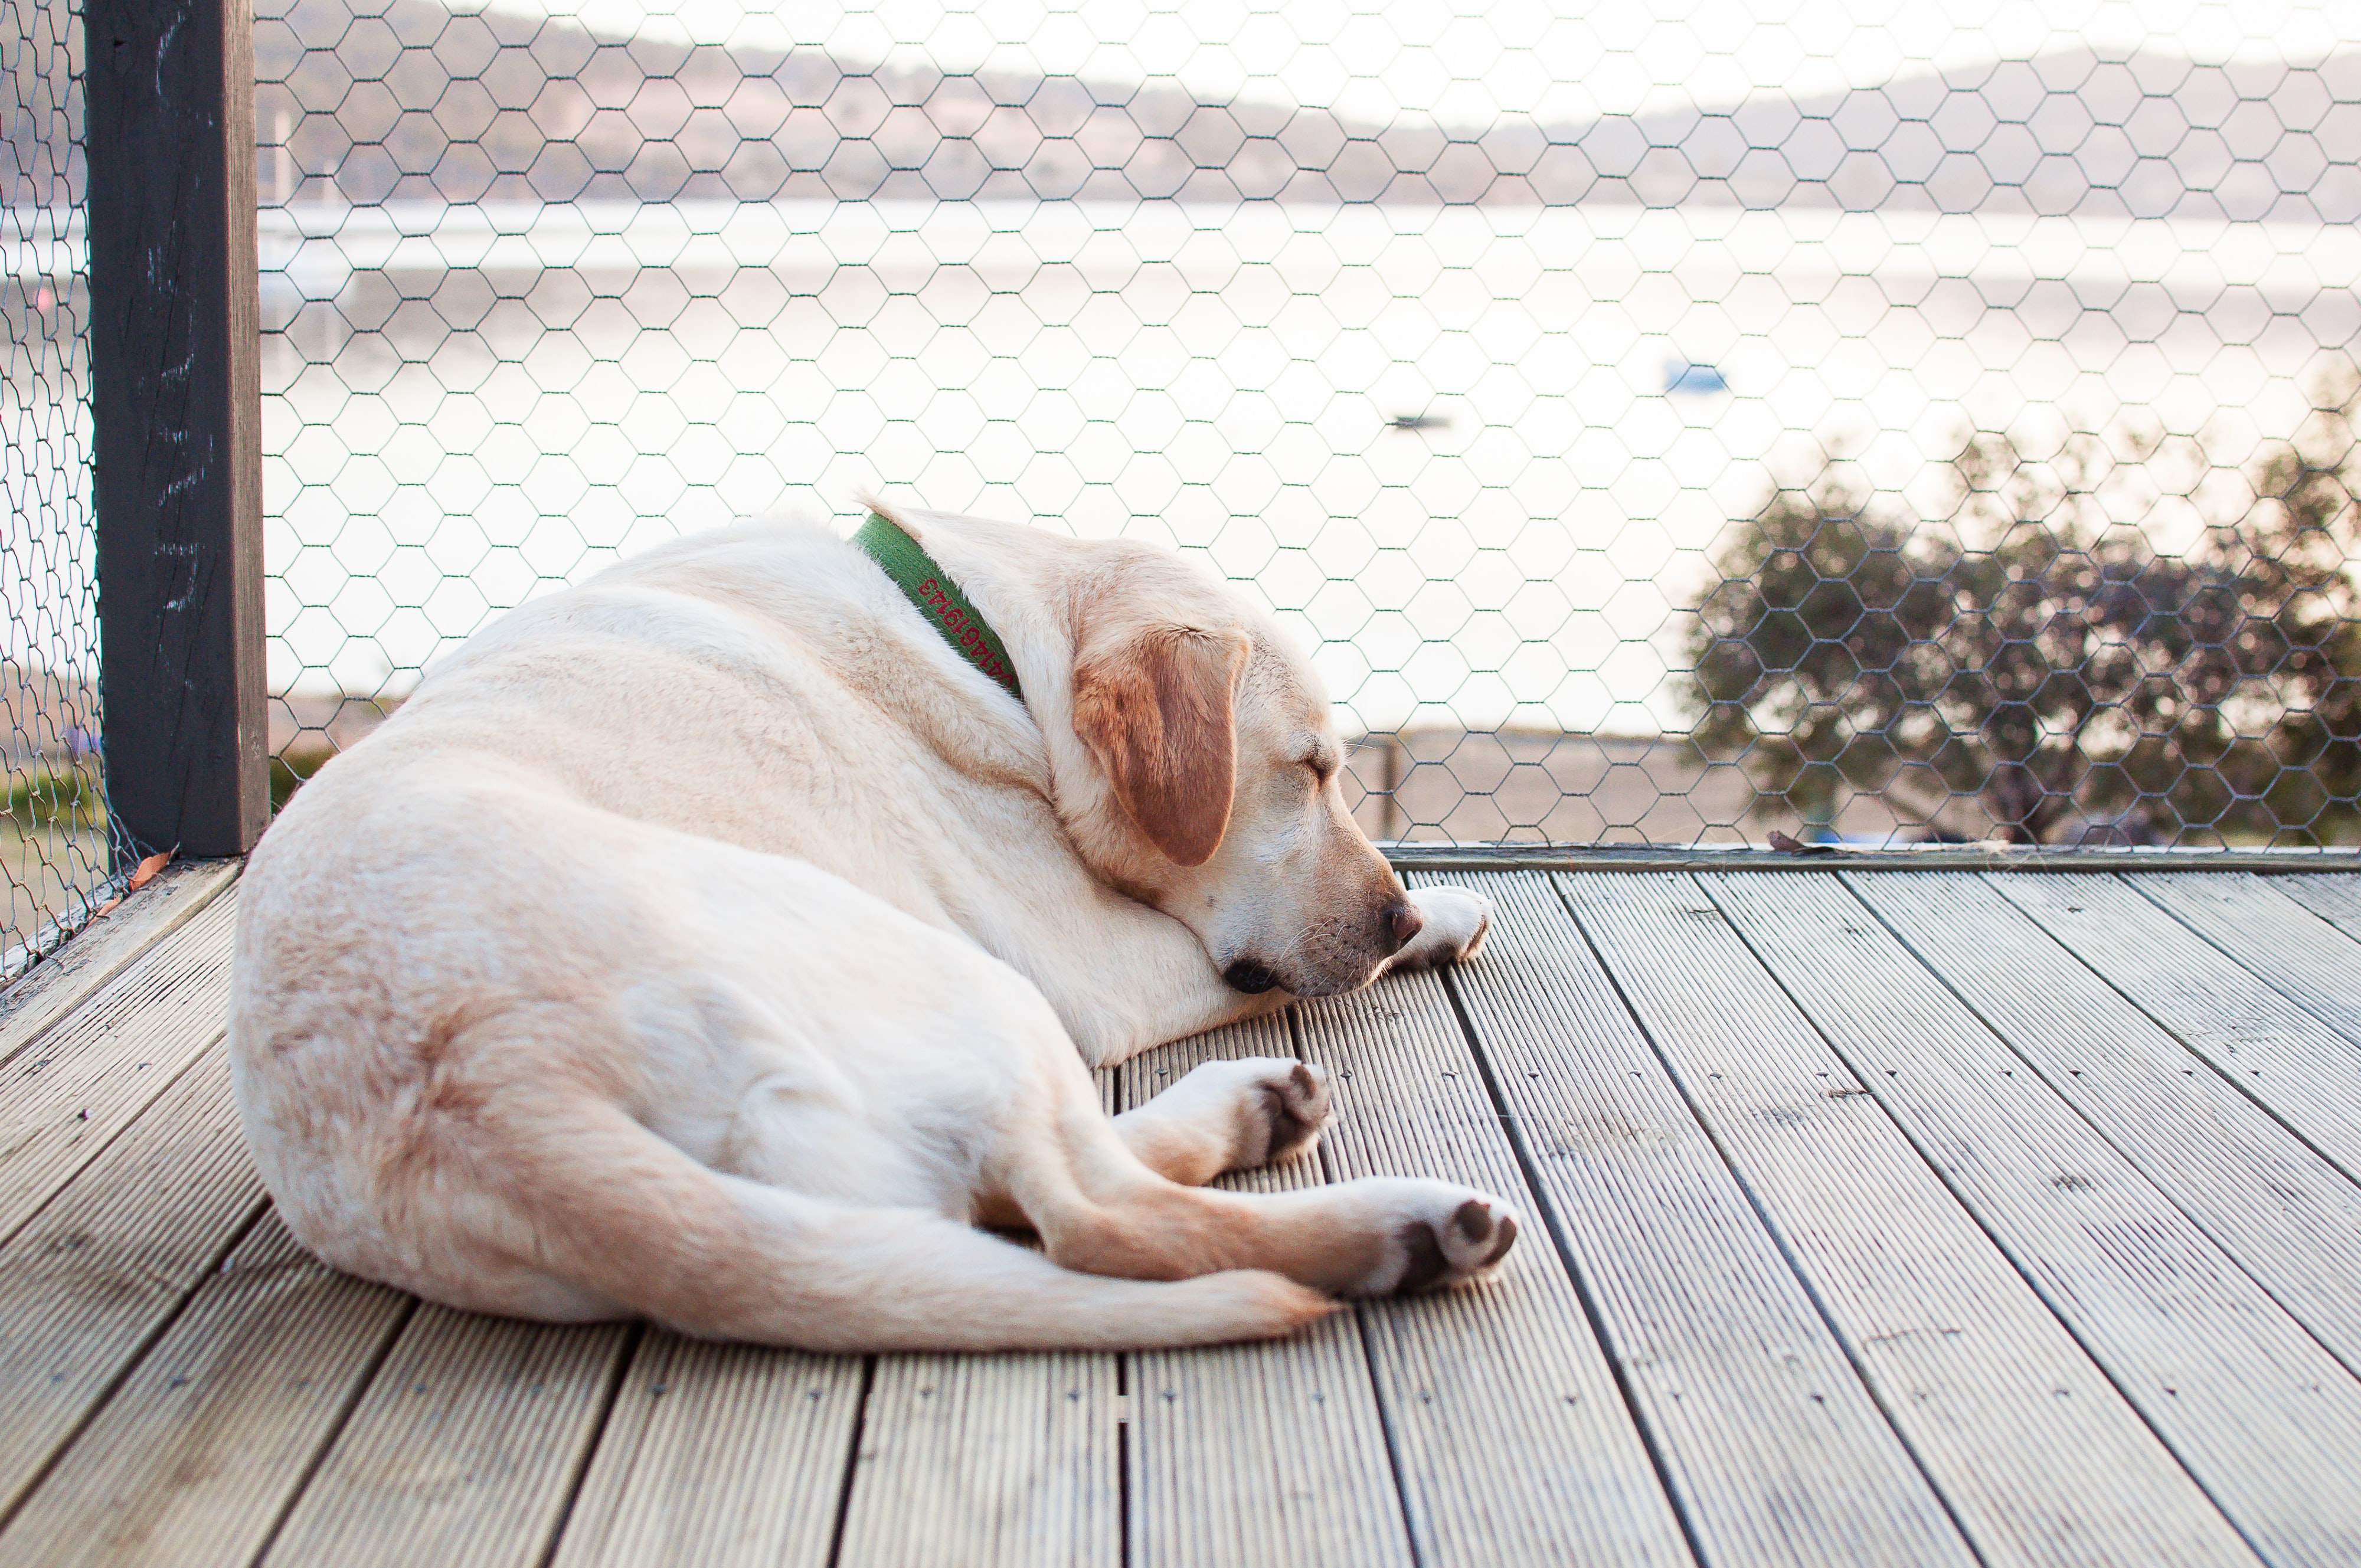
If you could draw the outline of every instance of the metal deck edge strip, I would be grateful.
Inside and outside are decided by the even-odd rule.
[[[1936,845],[1920,848],[1861,849],[1821,845],[1801,853],[1754,846],[1551,845],[1450,846],[1392,842],[1378,846],[1397,869],[1478,871],[1712,872],[1869,870],[2081,872],[2216,871],[2279,874],[2361,872],[2361,849],[2176,850],[2114,848],[2050,850],[1975,845]]]

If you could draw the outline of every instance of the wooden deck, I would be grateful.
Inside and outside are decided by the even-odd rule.
[[[1886,872],[1447,872],[1492,894],[1503,915],[1486,959],[1156,1052],[1107,1075],[1111,1103],[1135,1102],[1207,1054],[1298,1052],[1335,1070],[1343,1117],[1316,1158],[1244,1179],[1275,1188],[1385,1172],[1449,1176],[1507,1194],[1542,1220],[1491,1287],[1356,1309],[1292,1343],[1190,1354],[834,1358],[702,1344],[637,1326],[555,1329],[458,1315],[325,1271],[292,1245],[272,1215],[239,1141],[221,1040],[235,885],[229,867],[180,867],[0,999],[0,1563],[771,1564],[1665,1564],[2361,1563],[2361,873]]]

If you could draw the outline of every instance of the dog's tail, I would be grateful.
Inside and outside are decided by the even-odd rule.
[[[1171,1283],[1129,1280],[1069,1271],[1034,1252],[925,1210],[844,1206],[712,1171],[608,1103],[582,1097],[533,1094],[534,1104],[497,1117],[502,1203],[533,1237],[533,1266],[567,1286],[691,1334],[829,1352],[1152,1348],[1279,1337],[1335,1310],[1335,1303],[1274,1273],[1234,1270]]]

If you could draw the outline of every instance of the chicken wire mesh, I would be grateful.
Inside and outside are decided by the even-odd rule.
[[[10,263],[0,293],[5,358],[0,368],[0,417],[6,424],[0,470],[7,513],[0,543],[0,598],[5,598],[5,647],[0,647],[0,708],[5,708],[6,817],[0,825],[0,870],[5,872],[5,910],[0,910],[0,981],[11,978],[89,915],[114,869],[99,764],[98,630],[93,526],[80,6],[55,0],[0,0],[0,70],[8,90],[0,174],[6,212],[0,237]]]
[[[1292,624],[1335,693],[1362,820],[1379,838],[1467,841],[1816,838],[2272,844],[2353,841],[2361,777],[2355,355],[2361,330],[2361,13],[2292,3],[1910,8],[1874,22],[1807,0],[1766,21],[1733,0],[1659,0],[1653,7],[899,5],[785,8],[421,0],[263,0],[257,22],[274,768],[282,792],[399,702],[436,657],[501,610],[646,543],[752,513],[842,513],[863,490],[1090,534],[1153,537],[1202,554]]]

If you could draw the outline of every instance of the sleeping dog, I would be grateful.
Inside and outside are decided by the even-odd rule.
[[[831,1351],[1164,1346],[1285,1334],[1348,1298],[1456,1284],[1499,1264],[1519,1223],[1501,1200],[1437,1180],[1376,1179],[1265,1196],[1202,1188],[1215,1175],[1307,1150],[1330,1115],[1323,1073],[1290,1058],[1215,1061],[1123,1117],[1105,1114],[1089,1072],[1154,1045],[1408,968],[1473,957],[1490,918],[1486,900],[1457,889],[1407,891],[1346,813],[1331,705],[1304,661],[1231,590],[1169,552],[881,506],[853,541],[811,526],[750,525],[683,540],[508,615],[443,663],[393,718],[308,783],[250,858],[241,890],[229,1036],[237,1102],[263,1178],[291,1233],[333,1266],[460,1308],[557,1321],[642,1315],[695,1334]],[[1039,1251],[976,1227],[1030,1228]]]

